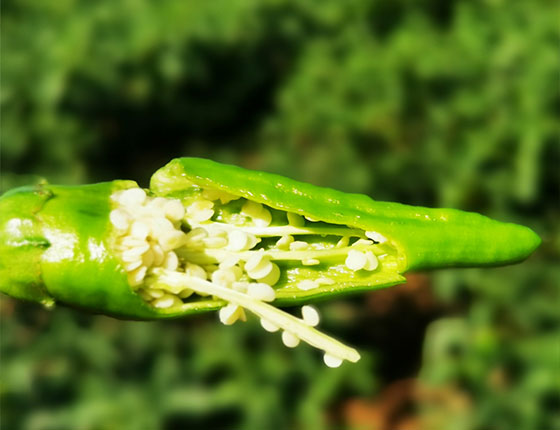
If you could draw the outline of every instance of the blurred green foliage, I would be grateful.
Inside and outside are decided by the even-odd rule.
[[[429,428],[480,429],[560,429],[559,282],[560,231],[559,60],[558,5],[551,1],[365,0],[336,1],[278,0],[148,1],[10,0],[2,3],[1,126],[1,191],[45,177],[51,182],[78,183],[119,178],[135,179],[145,186],[151,173],[174,156],[196,155],[275,172],[342,190],[367,193],[377,199],[474,210],[499,219],[530,225],[545,239],[535,257],[515,268],[446,271],[429,276],[436,304],[430,313],[396,305],[384,319],[369,315],[365,300],[379,301],[384,293],[321,305],[326,330],[354,344],[365,354],[361,363],[335,370],[323,368],[319,355],[309,349],[285,350],[275,336],[265,335],[255,322],[230,328],[216,324],[213,316],[169,323],[124,322],[63,309],[50,312],[2,298],[1,377],[2,427],[8,429],[135,429],[180,428],[307,429],[352,428],[344,405],[356,398],[374,398],[393,380],[417,375],[421,394],[414,400],[414,415]],[[430,325],[424,337],[424,326],[438,314],[442,317]]]

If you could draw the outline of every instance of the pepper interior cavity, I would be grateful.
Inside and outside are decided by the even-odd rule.
[[[111,197],[113,204],[110,220],[114,228],[114,247],[127,274],[130,286],[149,304],[162,312],[176,312],[183,304],[211,296],[220,302],[219,320],[227,325],[246,320],[246,310],[258,316],[264,329],[270,332],[282,331],[282,340],[287,347],[295,347],[302,340],[324,351],[324,362],[331,367],[337,367],[344,360],[355,362],[360,358],[358,352],[323,334],[314,328],[320,319],[316,308],[308,305],[301,307],[302,317],[298,318],[271,305],[276,299],[312,293],[340,284],[367,284],[372,277],[397,268],[395,251],[381,234],[307,219],[294,213],[277,210],[252,201],[217,190],[193,186],[179,198],[152,197],[139,187],[115,192]]]

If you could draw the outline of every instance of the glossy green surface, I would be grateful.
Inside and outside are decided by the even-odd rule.
[[[203,187],[215,188],[265,204],[277,209],[294,212],[330,223],[346,225],[380,233],[386,237],[399,249],[400,267],[401,272],[411,269],[427,269],[456,266],[489,266],[513,263],[523,260],[533,252],[540,243],[540,238],[529,228],[515,224],[499,222],[479,214],[450,209],[434,209],[387,202],[378,202],[365,195],[346,193],[293,180],[279,175],[249,170],[204,159],[192,158],[180,158],[172,161],[153,175],[150,187],[157,194],[164,194],[183,189],[194,183]]]
[[[151,318],[156,314],[140,297],[133,293],[128,284],[126,275],[115,255],[109,251],[110,225],[109,220],[110,204],[109,195],[116,190],[137,185],[131,181],[115,181],[91,185],[71,186],[43,185],[16,189],[0,198],[0,290],[15,297],[48,304],[58,302],[96,312],[127,318]]]
[[[405,282],[401,274],[407,270],[456,266],[478,266],[507,264],[525,259],[540,243],[539,237],[526,227],[498,222],[478,214],[449,209],[432,209],[385,202],[377,202],[364,195],[349,194],[296,181],[278,175],[248,170],[203,159],[183,158],[174,160],[153,175],[150,189],[156,196],[174,195],[194,186],[219,189],[285,211],[293,212],[329,223],[338,224],[381,233],[395,250],[398,264],[396,268],[384,268],[367,278],[360,278],[303,292],[295,288],[278,288],[277,303],[281,305],[300,303],[313,299],[386,287]],[[42,185],[17,189],[5,194],[0,200],[0,290],[13,297],[40,302],[47,305],[56,302],[123,318],[140,319],[172,318],[219,308],[224,302],[207,299],[185,303],[180,309],[158,310],[149,306],[128,285],[126,274],[116,256],[111,250],[110,195],[116,190],[137,186],[133,181],[114,181],[90,185],[76,186]]]

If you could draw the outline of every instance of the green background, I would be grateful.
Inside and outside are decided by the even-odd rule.
[[[559,36],[559,6],[553,1],[361,0],[271,0],[149,1],[10,0],[2,2],[1,123],[1,190],[47,178],[51,183],[84,183],[118,178],[133,179],[146,187],[152,171],[177,156],[200,156],[278,173],[320,185],[369,194],[376,199],[477,211],[498,219],[528,225],[540,234],[544,243],[529,260],[518,266],[480,270],[454,270],[410,275],[408,285],[320,304],[324,330],[361,350],[362,361],[333,370],[323,366],[320,354],[305,345],[289,351],[276,335],[266,334],[255,320],[225,328],[211,315],[170,322],[140,323],[88,315],[59,307],[52,311],[1,297],[0,421],[2,428],[31,430],[162,429],[322,429],[399,430],[432,429],[547,430],[560,428],[560,364],[559,259],[560,255]]]

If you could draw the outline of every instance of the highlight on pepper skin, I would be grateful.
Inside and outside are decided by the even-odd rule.
[[[154,174],[149,190],[141,189],[134,181],[118,181],[73,187],[46,185],[13,190],[0,198],[0,290],[14,297],[51,305],[55,302],[123,318],[146,320],[177,317],[208,311],[218,311],[218,319],[227,326],[247,319],[247,313],[255,314],[265,331],[281,333],[282,342],[291,349],[303,341],[323,351],[325,364],[335,368],[345,360],[354,362],[360,359],[357,351],[318,331],[321,315],[308,302],[315,299],[391,286],[406,281],[402,275],[407,269],[507,264],[527,257],[540,244],[540,239],[526,227],[494,221],[480,215],[453,210],[420,208],[371,200],[365,196],[347,194],[302,183],[275,175],[247,170],[199,159],[176,159]],[[280,310],[277,306],[301,304],[301,318]]]

